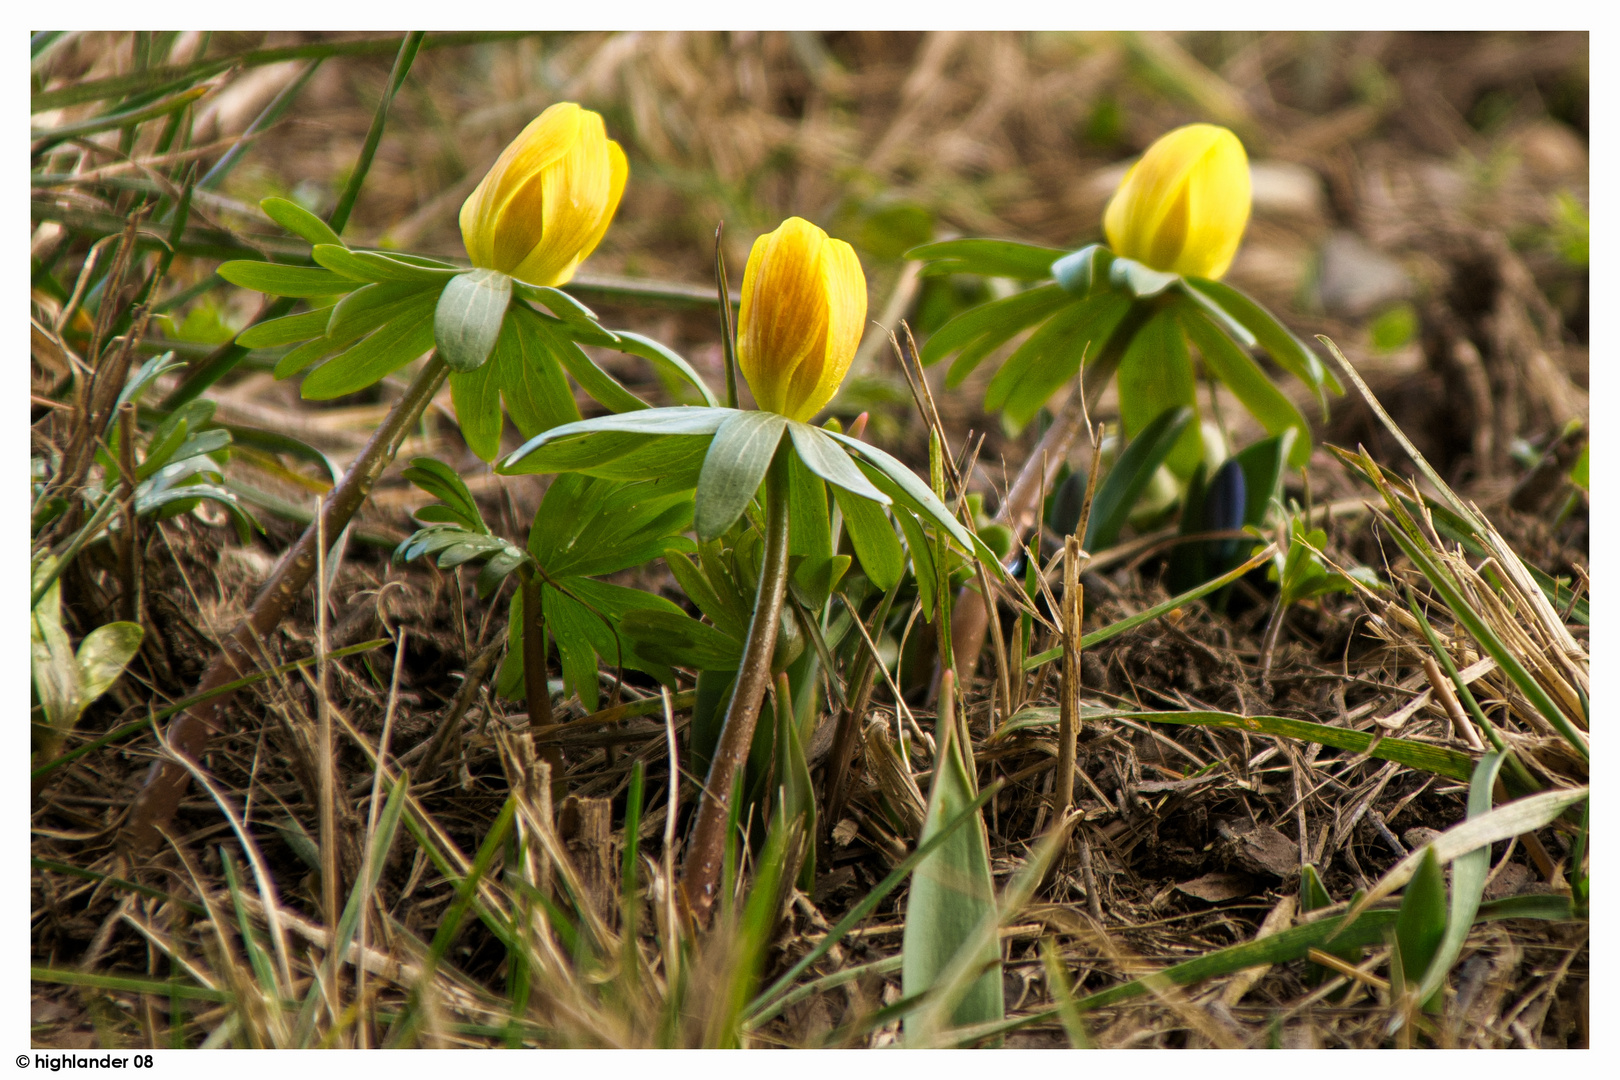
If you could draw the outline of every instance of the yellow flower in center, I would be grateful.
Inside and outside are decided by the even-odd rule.
[[[737,348],[739,365],[760,408],[802,421],[809,420],[833,397],[848,370],[863,333],[867,301],[864,275],[853,248],[799,217],[790,217],[774,231],[758,238],[751,249],[742,286]]]
[[[1191,124],[1167,133],[1154,143],[1126,175],[1105,211],[1104,230],[1114,252],[1164,272],[1218,279],[1227,271],[1239,246],[1251,209],[1251,182],[1247,157],[1240,141],[1230,130],[1210,124]]]
[[[568,101],[548,107],[509,144],[460,210],[460,225],[466,249],[475,267],[497,270],[534,285],[557,286],[570,281],[579,263],[601,242],[620,200],[629,170],[621,146],[606,137],[602,116]]]

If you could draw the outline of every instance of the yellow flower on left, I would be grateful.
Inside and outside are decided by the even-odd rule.
[[[754,243],[744,273],[738,329],[737,360],[759,407],[801,421],[808,421],[833,397],[848,371],[864,330],[867,301],[864,273],[852,248],[804,219],[792,217]]]
[[[460,225],[466,249],[474,266],[499,271],[534,285],[557,286],[570,281],[579,263],[593,251],[607,230],[622,195],[628,173],[627,159],[618,143],[606,137],[602,116],[569,101],[549,106],[509,144],[460,210]]]

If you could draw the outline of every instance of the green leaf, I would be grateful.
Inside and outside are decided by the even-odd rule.
[[[864,572],[876,588],[886,592],[898,581],[904,569],[904,552],[886,513],[875,503],[835,486],[832,493],[844,517],[844,527]]]
[[[906,251],[904,258],[930,262],[923,272],[930,277],[954,273],[968,273],[1028,280],[1038,280],[1051,277],[1053,262],[1068,254],[1065,250],[1000,240],[968,238],[931,243]]]
[[[324,334],[332,313],[328,307],[271,320],[250,326],[237,336],[236,343],[245,348],[265,348],[301,342]]]
[[[495,346],[492,362],[508,415],[524,438],[531,438],[555,427],[581,419],[572,389],[557,359],[536,327],[540,317],[522,305],[515,305],[508,311],[502,333]]]
[[[933,546],[926,535],[921,522],[909,508],[898,506],[893,508],[894,519],[900,524],[906,542],[906,549],[911,558],[913,577],[918,593],[918,600],[924,619],[932,622],[934,616],[934,606],[938,583],[938,575],[934,558]]]
[[[953,318],[929,337],[922,347],[921,358],[924,365],[931,365],[984,339],[999,345],[1021,330],[1033,325],[1072,300],[1057,285],[1043,285],[974,307]],[[949,379],[959,382],[969,372],[953,369]]]
[[[740,641],[747,636],[750,613],[745,602],[735,595],[722,596],[722,587],[728,595],[736,592],[729,580],[717,586],[706,570],[702,570],[686,555],[678,551],[670,550],[665,553],[666,564],[686,595],[716,627],[728,636]]]
[[[1136,501],[1147,487],[1156,471],[1193,421],[1194,411],[1183,405],[1163,410],[1127,446],[1096,492],[1083,545],[1086,550],[1094,552],[1113,546]]]
[[[1088,351],[1095,352],[1129,304],[1113,294],[1101,294],[1083,301],[1070,301],[1034,332],[1003,363],[986,387],[985,406],[988,410],[1003,410],[1014,424],[1022,425],[1028,422],[1057,388],[1075,377]]]
[[[368,281],[410,283],[422,288],[443,288],[451,278],[466,272],[459,268],[435,261],[416,258],[403,258],[381,252],[344,249],[340,252],[324,244],[315,248],[312,253],[315,261],[339,273]]]
[[[1244,473],[1247,496],[1243,521],[1245,525],[1263,526],[1267,519],[1272,502],[1280,498],[1286,462],[1291,461],[1293,445],[1297,437],[1291,429],[1276,436],[1255,442],[1232,457]]]
[[[1229,388],[1250,413],[1274,436],[1291,429],[1298,432],[1288,463],[1296,468],[1304,468],[1311,454],[1311,443],[1308,423],[1296,407],[1270,380],[1250,356],[1240,349],[1200,311],[1189,302],[1177,305],[1177,315],[1180,323],[1197,347],[1211,373]]]
[[[431,307],[437,301],[418,286],[408,283],[391,282],[368,284],[343,297],[328,311],[329,317],[325,335],[334,341],[346,344],[408,312]]]
[[[1321,395],[1325,387],[1336,393],[1343,393],[1342,387],[1331,371],[1327,370],[1313,350],[1290,332],[1265,308],[1238,290],[1221,282],[1195,277],[1187,277],[1187,286],[1205,296],[1251,333],[1274,361]]]
[[[1077,297],[1085,297],[1101,289],[1113,288],[1110,273],[1115,257],[1112,251],[1103,244],[1092,244],[1068,254],[1054,262],[1051,269],[1056,282],[1068,293]]]
[[[355,287],[355,281],[319,267],[290,266],[254,260],[237,260],[221,264],[216,272],[227,281],[244,288],[275,295],[294,297],[326,296],[348,292]]]
[[[906,465],[876,447],[838,432],[830,432],[826,434],[854,451],[880,475],[888,481],[894,490],[885,490],[885,484],[874,480],[874,485],[947,532],[961,550],[994,560],[994,553],[965,528],[925,484]]]
[[[324,335],[311,340],[283,355],[277,362],[273,370],[273,377],[278,380],[289,378],[301,372],[310,365],[340,350],[345,345]]]
[[[390,280],[390,276],[377,274],[371,267],[357,258],[346,245],[340,241],[334,244],[319,244],[312,247],[311,256],[317,264],[337,274],[356,281],[371,282]]]
[[[996,919],[998,911],[983,815],[958,831],[914,870],[906,907],[902,952],[902,996],[910,998],[929,991],[983,922]],[[924,843],[971,803],[978,793],[953,709],[941,708],[936,735],[938,754],[919,843]],[[997,938],[991,934],[977,958],[987,969],[972,982],[949,1016],[954,1026],[1000,1020],[1004,1014],[1000,953]],[[908,1040],[916,1035],[913,1012],[906,1017]]]
[[[668,684],[673,680],[662,661],[642,654],[622,628],[623,621],[634,613],[649,611],[682,614],[673,603],[647,592],[583,578],[568,578],[559,583],[566,585],[566,594],[548,584],[542,591],[546,622],[552,631],[564,674],[565,688],[579,694],[581,702],[591,712],[598,707],[597,657],[610,668],[624,667],[647,671]]]
[[[471,372],[484,365],[501,334],[506,312],[511,298],[512,278],[494,270],[476,269],[449,279],[438,300],[434,322],[434,339],[440,355],[454,372]]]
[[[451,515],[450,519],[468,530],[488,535],[490,531],[484,522],[473,496],[460,476],[449,466],[431,457],[420,456],[412,459],[407,468],[402,471],[402,477],[439,500],[439,505]],[[416,515],[423,520],[444,520],[439,518],[426,518],[421,510]]]
[[[1118,288],[1124,290],[1137,299],[1146,299],[1160,294],[1183,280],[1180,275],[1158,271],[1131,259],[1116,256],[1109,268],[1109,283]]]
[[[658,368],[669,374],[684,380],[695,388],[708,406],[718,406],[719,402],[703,380],[685,359],[671,349],[651,338],[630,331],[618,330],[611,332],[617,340],[616,348],[622,352],[649,360]]]
[[[691,524],[692,508],[690,490],[666,481],[619,482],[566,473],[552,482],[536,514],[528,539],[528,549],[547,572],[556,577],[599,576],[628,569],[692,544],[679,535]]]
[[[817,476],[850,494],[885,506],[889,504],[889,498],[869,482],[850,460],[848,455],[824,429],[796,421],[789,421],[788,428],[799,461]]]
[[[277,197],[269,197],[261,200],[259,205],[265,214],[287,231],[304,239],[312,245],[328,244],[342,246],[342,240],[324,221],[301,206],[289,200]]]
[[[76,658],[60,615],[60,578],[52,577],[51,583],[31,612],[31,652],[33,683],[49,726],[61,730],[70,728],[82,710],[75,708],[79,695],[79,670]],[[44,579],[55,574],[58,562],[57,556],[48,555],[33,569],[33,587],[36,591]]]
[[[172,351],[153,357],[144,363],[126,385],[117,398],[117,404],[121,405],[127,402],[139,403],[156,379],[164,374],[185,366],[184,362],[176,360]]]
[[[1314,865],[1307,863],[1301,868],[1301,881],[1299,895],[1299,909],[1302,915],[1330,906],[1332,902]]]
[[[615,413],[649,410],[648,404],[632,393],[599,366],[564,332],[565,324],[550,322],[538,317],[531,325],[537,336],[588,395]]]
[[[831,578],[833,551],[830,517],[825,483],[796,456],[789,454],[789,554],[800,558],[791,579],[801,593],[806,607],[818,612],[826,602],[835,583]],[[834,447],[834,451],[842,455],[842,451]]]
[[[474,370],[452,370],[449,375],[453,405],[460,430],[469,448],[483,461],[491,461],[500,453],[500,438],[503,426],[499,374],[496,364],[488,363]]]
[[[300,394],[305,400],[327,400],[352,393],[371,385],[433,347],[433,317],[431,305],[418,305],[381,327],[353,348],[326,362],[307,377],[301,385]]]
[[[1154,315],[1134,337],[1119,365],[1117,378],[1121,417],[1125,434],[1132,438],[1167,409],[1186,406],[1197,412],[1196,385],[1185,338],[1173,312],[1166,309]],[[1179,478],[1186,479],[1203,458],[1203,441],[1197,424],[1186,427],[1164,462]]]
[[[740,662],[743,643],[681,612],[644,610],[627,614],[621,624],[624,633],[636,643],[636,653],[665,664],[707,671],[735,671]]]
[[[570,332],[583,332],[586,336],[579,339],[594,344],[616,346],[617,333],[604,330],[597,322],[595,313],[575,297],[557,288],[537,286],[514,279],[514,291],[525,299],[542,305],[557,319],[568,325]]]
[[[815,837],[817,819],[816,796],[804,750],[793,715],[791,700],[782,700],[788,696],[779,694],[774,706],[775,726],[776,779],[782,794],[782,808],[788,820],[800,819],[803,837]],[[800,866],[797,881],[799,889],[813,888],[815,880],[815,846],[813,842],[804,845],[804,860]],[[786,684],[779,681],[778,688]]]
[[[715,432],[698,479],[694,524],[700,542],[715,539],[728,530],[741,516],[763,481],[788,423],[787,419],[779,414],[761,411],[737,411],[728,416]]]
[[[618,480],[664,480],[684,488],[695,488],[711,439],[705,436],[672,436],[659,439],[642,439],[629,452],[597,466],[583,470],[589,475]]]
[[[1444,877],[1432,847],[1424,847],[1414,875],[1405,891],[1395,924],[1395,937],[1399,966],[1408,985],[1416,986],[1436,954],[1445,931],[1447,902]]]

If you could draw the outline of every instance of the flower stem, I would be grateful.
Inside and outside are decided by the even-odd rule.
[[[727,824],[735,778],[748,756],[761,705],[771,678],[771,669],[787,585],[789,538],[787,447],[781,448],[773,462],[767,479],[766,530],[763,559],[755,606],[734,689],[706,780],[690,847],[683,866],[682,886],[687,904],[697,925],[704,925],[715,902],[724,854]]]
[[[320,517],[311,522],[293,548],[286,552],[260,591],[245,619],[235,628],[205,672],[195,692],[201,694],[250,674],[257,666],[252,650],[270,636],[299,598],[316,571],[320,534],[336,538],[353,519],[448,375],[448,367],[436,353],[430,357],[335,488],[322,500]],[[155,849],[187,786],[190,773],[178,761],[157,759],[134,800],[123,840],[132,851],[141,855]],[[180,714],[169,726],[165,739],[173,749],[193,760],[200,759],[235,693],[217,696]]]

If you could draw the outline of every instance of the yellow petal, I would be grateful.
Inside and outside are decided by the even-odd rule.
[[[1113,250],[1161,271],[1215,277],[1225,273],[1239,245],[1249,213],[1251,196],[1247,158],[1239,141],[1230,131],[1214,125],[1193,124],[1175,130],[1158,139],[1127,173],[1105,212],[1104,229]]]
[[[834,396],[848,372],[864,332],[867,305],[866,284],[857,256],[848,243],[829,238],[821,249],[821,277],[827,300],[827,321],[822,356],[818,364],[804,363],[794,375],[788,397],[790,405],[788,415],[795,420],[808,421]],[[813,381],[809,376],[813,369],[815,373]]]
[[[616,141],[608,140],[606,144],[610,169],[606,202],[602,205],[596,227],[585,239],[571,263],[552,284],[561,285],[571,280],[578,265],[596,249],[611,223],[621,200],[628,176],[628,162],[622,149]]]
[[[513,226],[528,236],[526,251],[539,241],[542,223],[539,213],[530,217],[529,191],[544,169],[564,157],[577,141],[582,110],[576,103],[560,102],[546,109],[521,132],[505,149],[460,210],[460,223],[464,242],[473,265],[511,273],[517,262],[500,266],[497,255],[497,236]]]
[[[825,232],[796,216],[755,241],[745,270],[738,333],[738,362],[761,409],[789,414],[789,388],[795,372],[810,354],[824,355],[827,318],[827,297],[820,267],[820,253],[826,241]]]
[[[1190,174],[1187,189],[1189,193],[1188,225],[1185,245],[1174,269],[1176,273],[1218,278],[1226,273],[1240,246],[1252,205],[1252,184],[1246,155],[1236,137],[1227,132],[1227,138],[1220,141],[1201,157]]]
[[[540,285],[556,285],[568,279],[583,256],[585,242],[601,229],[612,186],[612,166],[604,126],[599,114],[583,111],[577,139],[562,158],[549,165],[540,175],[541,241],[522,254],[512,273],[519,279]]]

